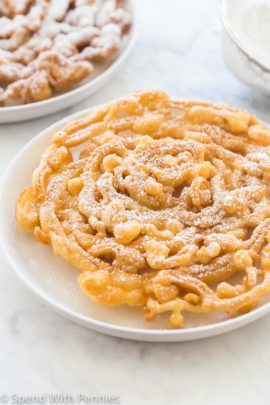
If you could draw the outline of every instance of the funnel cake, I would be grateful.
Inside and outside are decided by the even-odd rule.
[[[122,44],[124,35],[128,32],[131,23],[130,14],[125,10],[125,0],[5,0],[0,2],[0,106],[4,106],[41,101],[61,92],[65,92],[77,85],[94,72],[93,62],[100,62],[108,59],[118,51]]]
[[[218,106],[201,102],[172,100],[163,91],[137,93],[130,97],[91,110],[82,118],[67,124],[55,134],[50,145],[41,157],[40,163],[33,175],[32,186],[25,189],[17,199],[16,214],[18,224],[24,229],[33,233],[39,241],[52,245],[54,254],[62,257],[81,271],[78,281],[81,288],[94,302],[109,306],[126,305],[144,307],[146,321],[153,320],[157,314],[168,313],[171,327],[183,327],[187,312],[203,314],[213,311],[224,311],[233,316],[249,311],[270,291],[270,192],[269,188],[270,170],[270,131],[259,123],[250,113],[223,105]]]

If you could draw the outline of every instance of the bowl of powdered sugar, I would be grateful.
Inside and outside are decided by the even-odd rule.
[[[222,0],[221,15],[223,26],[222,45],[225,62],[235,76],[245,83],[254,87],[266,93],[270,93],[270,0]]]

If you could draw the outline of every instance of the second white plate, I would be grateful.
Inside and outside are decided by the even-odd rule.
[[[0,123],[11,123],[33,119],[51,114],[72,106],[81,101],[95,92],[111,79],[125,61],[131,50],[135,42],[136,32],[136,18],[133,0],[127,0],[128,9],[132,17],[132,27],[125,39],[122,48],[118,53],[118,54],[109,61],[98,64],[96,64],[94,74],[87,79],[83,83],[72,90],[65,93],[39,102],[22,105],[7,107],[0,107]]]

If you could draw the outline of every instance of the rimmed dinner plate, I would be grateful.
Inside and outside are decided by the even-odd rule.
[[[117,72],[126,59],[134,45],[136,37],[136,14],[134,4],[134,0],[127,0],[127,8],[131,15],[132,19],[132,24],[130,32],[125,37],[120,51],[113,57],[110,60],[98,63],[95,63],[95,70],[91,76],[73,89],[60,95],[57,95],[45,100],[39,102],[7,107],[0,107],[0,123],[11,123],[33,119],[51,114],[59,111],[76,104],[89,96],[95,92],[111,79],[113,75]]]
[[[144,322],[142,309],[124,307],[108,308],[94,303],[82,293],[76,280],[79,273],[77,269],[67,263],[62,259],[53,255],[51,247],[38,242],[32,234],[28,234],[18,228],[15,219],[15,203],[19,193],[26,186],[31,184],[31,178],[33,171],[37,166],[41,155],[45,148],[49,145],[51,136],[66,123],[85,115],[90,109],[74,114],[53,125],[31,140],[14,158],[2,178],[0,194],[0,234],[1,244],[10,265],[27,286],[39,297],[59,313],[73,321],[90,329],[110,335],[136,340],[159,342],[188,341],[218,335],[240,327],[257,319],[270,312],[270,296],[264,298],[260,305],[249,313],[230,319],[222,313],[217,313],[209,315],[188,315],[186,324],[184,328],[175,330],[168,328],[167,318],[162,316],[152,323]]]

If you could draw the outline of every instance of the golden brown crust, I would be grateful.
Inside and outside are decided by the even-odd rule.
[[[116,101],[99,108],[94,108],[83,118],[68,124],[55,134],[51,145],[43,154],[39,166],[34,173],[32,186],[22,192],[17,202],[16,214],[19,225],[27,231],[32,230],[38,240],[52,245],[54,252],[81,270],[78,280],[82,290],[96,302],[107,305],[143,306],[147,321],[164,312],[171,312],[170,323],[175,327],[183,326],[185,312],[204,313],[222,310],[233,316],[252,309],[270,289],[270,208],[269,203],[270,149],[270,131],[262,126],[250,113],[223,105],[219,106],[191,101],[180,102],[170,99],[165,92],[154,91],[137,93],[128,98]],[[237,283],[233,278],[237,274]]]

